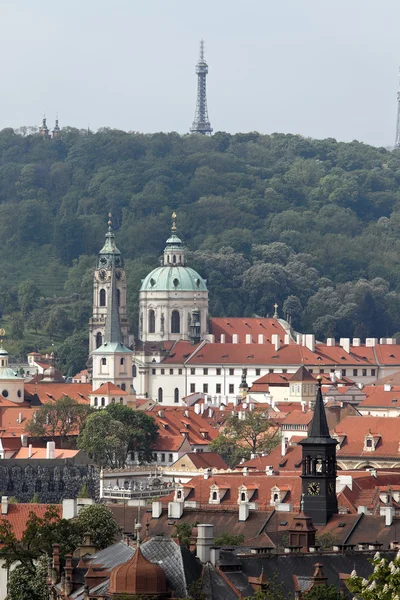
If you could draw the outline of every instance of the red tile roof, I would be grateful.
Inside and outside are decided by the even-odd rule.
[[[390,391],[385,391],[384,386],[364,386],[363,391],[367,397],[358,404],[359,408],[373,407],[390,408],[398,408],[400,411],[400,384],[395,386],[392,386]]]
[[[29,459],[27,458],[37,459],[41,459],[46,458],[46,448],[32,448],[32,452],[31,457],[29,457],[29,447],[21,447],[13,458],[16,459]],[[73,458],[80,452],[79,450],[61,449],[55,449],[55,454],[54,458],[58,459],[62,459]]]
[[[220,455],[216,452],[204,452],[198,453],[187,453],[183,458],[187,458],[191,460],[194,465],[197,469],[205,468],[218,469],[228,469],[229,467]]]
[[[278,319],[270,318],[239,318],[235,317],[229,318],[214,318],[211,318],[211,325],[210,330],[218,343],[220,340],[221,334],[225,334],[225,342],[232,343],[232,334],[237,334],[240,342],[244,343],[247,334],[252,334],[253,342],[257,342],[259,333],[265,335],[265,341],[271,341],[271,336],[275,334],[279,335],[281,343],[283,344],[286,331]]]
[[[154,418],[159,427],[159,435],[156,443],[155,450],[161,450],[178,451],[186,437],[191,446],[208,446],[213,439],[219,434],[213,423],[209,421],[208,410],[201,415],[196,414],[193,407],[187,408],[155,405],[146,411],[146,413]],[[203,430],[205,435],[201,435],[200,430]],[[187,427],[181,427],[186,423]]]
[[[27,522],[31,513],[34,513],[38,518],[43,518],[46,512],[50,507],[55,508],[61,518],[62,514],[62,505],[37,504],[8,504],[8,511],[7,515],[0,515],[1,520],[9,521],[13,528],[15,534],[18,539],[21,539],[26,527]]]
[[[25,390],[30,394],[36,396],[43,404],[57,400],[65,395],[70,397],[83,404],[90,404],[89,397],[88,397],[91,392],[91,383],[44,383],[38,382],[40,383],[25,383]]]
[[[99,395],[127,395],[127,392],[123,390],[114,384],[110,382],[108,382],[101,384],[100,387],[89,393],[92,395],[98,394]]]

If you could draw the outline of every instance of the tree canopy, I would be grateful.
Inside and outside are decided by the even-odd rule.
[[[289,316],[295,329],[315,333],[320,337],[388,337],[400,331],[400,151],[372,147],[359,142],[343,143],[333,139],[313,140],[290,134],[263,135],[256,132],[235,135],[219,132],[210,137],[172,133],[141,134],[104,128],[95,133],[65,127],[57,140],[45,140],[28,128],[0,130],[0,233],[4,250],[3,273],[5,282],[0,287],[0,313],[14,354],[55,345],[55,349],[86,326],[90,314],[92,270],[105,233],[106,213],[112,211],[118,246],[124,255],[128,278],[128,312],[134,333],[138,328],[137,301],[141,278],[157,264],[168,234],[171,212],[177,211],[179,233],[188,246],[188,262],[208,280],[211,316],[270,315],[277,301],[281,316]],[[73,362],[68,346],[62,350],[62,363],[70,372],[84,367],[84,356]]]

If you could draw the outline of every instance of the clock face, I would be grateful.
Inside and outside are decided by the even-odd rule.
[[[335,484],[332,482],[331,481],[328,485],[328,494],[330,495],[334,495],[335,493]]]
[[[100,260],[101,264],[103,264],[103,265],[107,264],[107,260],[106,257],[102,257]]]
[[[319,495],[320,493],[320,484],[317,482],[312,482],[308,484],[307,489],[309,495]]]

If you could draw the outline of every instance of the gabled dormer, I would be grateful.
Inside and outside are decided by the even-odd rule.
[[[251,501],[255,493],[258,488],[254,485],[249,485],[247,486],[243,484],[238,488],[238,499],[237,503],[240,504],[247,503]]]
[[[367,452],[373,452],[375,451],[381,437],[379,434],[374,434],[369,430],[367,434],[365,435],[364,440],[364,446],[363,450]]]
[[[184,502],[194,487],[189,484],[180,484],[182,483],[178,484],[175,490],[174,499],[175,502]]]
[[[218,485],[215,483],[210,486],[209,503],[210,504],[220,504],[229,489],[230,489],[229,486],[224,486]]]
[[[331,435],[332,438],[337,441],[339,448],[341,448],[345,441],[347,436],[345,433],[337,432],[336,433],[336,429],[334,429]]]
[[[271,489],[270,505],[274,506],[277,504],[284,502],[285,498],[287,495],[289,491],[287,487],[279,487],[275,485]]]

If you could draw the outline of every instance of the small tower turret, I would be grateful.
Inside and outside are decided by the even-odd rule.
[[[61,134],[61,130],[59,126],[59,121],[57,117],[56,119],[54,128],[52,132],[52,138],[55,139],[59,138]]]
[[[201,340],[201,325],[200,318],[201,320],[200,311],[195,304],[191,316],[190,332],[190,336],[191,344],[194,345],[198,344]]]
[[[49,129],[48,129],[45,116],[44,118],[43,116],[42,123],[42,124],[39,130],[39,134],[45,139],[49,139],[50,137]]]

